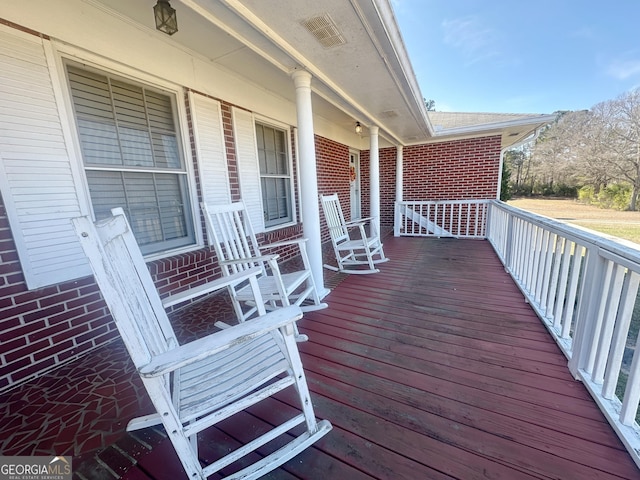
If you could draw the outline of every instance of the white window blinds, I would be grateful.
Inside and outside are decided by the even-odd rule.
[[[144,253],[158,252],[192,244],[195,240],[187,181],[187,172],[180,154],[172,97],[167,94],[96,72],[69,65],[68,74],[84,164],[94,213],[98,219],[109,215],[112,208],[121,207],[125,210],[137,240]]]

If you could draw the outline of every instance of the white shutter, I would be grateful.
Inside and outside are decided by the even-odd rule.
[[[237,108],[233,108],[233,116],[236,150],[238,165],[241,195],[248,211],[253,229],[257,233],[265,231],[260,182],[260,178],[255,133],[255,121],[251,113]]]
[[[219,205],[231,203],[231,198],[226,155],[222,125],[220,102],[195,94],[190,93],[190,101],[193,113],[193,128],[195,136],[198,162],[200,171],[203,200],[209,205]]]
[[[89,268],[69,220],[82,214],[53,85],[42,40],[31,35],[0,30],[0,186],[28,288],[33,289],[90,274]]]

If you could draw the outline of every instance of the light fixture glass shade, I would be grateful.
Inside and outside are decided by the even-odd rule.
[[[362,127],[360,123],[361,122],[356,122],[355,127],[355,131],[357,134],[361,134],[362,132]]]
[[[177,23],[176,10],[172,8],[168,0],[158,0],[156,5],[154,7],[154,12],[156,28],[157,29],[169,35],[172,35],[178,31]]]

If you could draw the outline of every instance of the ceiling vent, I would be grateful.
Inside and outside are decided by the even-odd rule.
[[[317,40],[326,49],[337,47],[346,43],[346,41],[344,37],[338,29],[335,23],[328,14],[322,14],[300,22]]]
[[[379,116],[382,118],[387,119],[395,118],[398,117],[398,112],[395,110],[385,110],[387,111],[382,111]]]

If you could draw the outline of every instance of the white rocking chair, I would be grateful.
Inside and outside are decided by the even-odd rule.
[[[337,193],[321,197],[321,202],[332,243],[338,266],[337,267],[325,263],[324,267],[338,272],[353,274],[367,274],[380,272],[374,265],[390,260],[385,256],[378,232],[373,231],[373,227],[370,223],[373,218],[365,218],[347,222],[345,221]],[[351,230],[358,230],[358,236],[352,237]],[[370,234],[365,228],[368,222]],[[364,266],[368,268],[360,268]]]
[[[332,425],[327,421],[316,422],[302,365],[294,338],[294,322],[302,316],[299,307],[292,306],[267,314],[183,345],[179,345],[132,232],[121,209],[113,209],[113,216],[94,225],[88,217],[75,218],[73,222],[98,284],[136,368],[156,409],[156,414],[132,420],[126,429],[132,430],[162,423],[189,478],[202,480],[228,466],[300,424],[305,424],[305,431],[284,446],[253,464],[225,478],[241,479],[255,479],[278,467],[330,431]],[[289,386],[294,386],[298,394],[302,412],[284,423],[205,467],[201,466],[197,451],[197,434],[202,431]],[[249,281],[256,295],[257,313],[264,314],[256,279],[259,268],[217,280],[169,300],[171,304],[242,281]]]
[[[214,248],[224,275],[228,276],[255,267],[259,267],[258,283],[267,311],[294,304],[301,307],[303,312],[327,308],[327,303],[322,303],[317,292],[305,246],[306,239],[302,238],[259,246],[243,202],[237,202],[231,204],[217,206],[201,204],[206,221],[209,242]],[[287,245],[298,245],[304,269],[281,274],[277,254],[268,254],[267,251]],[[254,313],[255,308],[254,297],[249,287],[245,285],[229,288],[236,313],[241,320]],[[245,312],[242,307],[243,304],[251,307]],[[298,341],[306,339],[305,335],[299,335]]]

